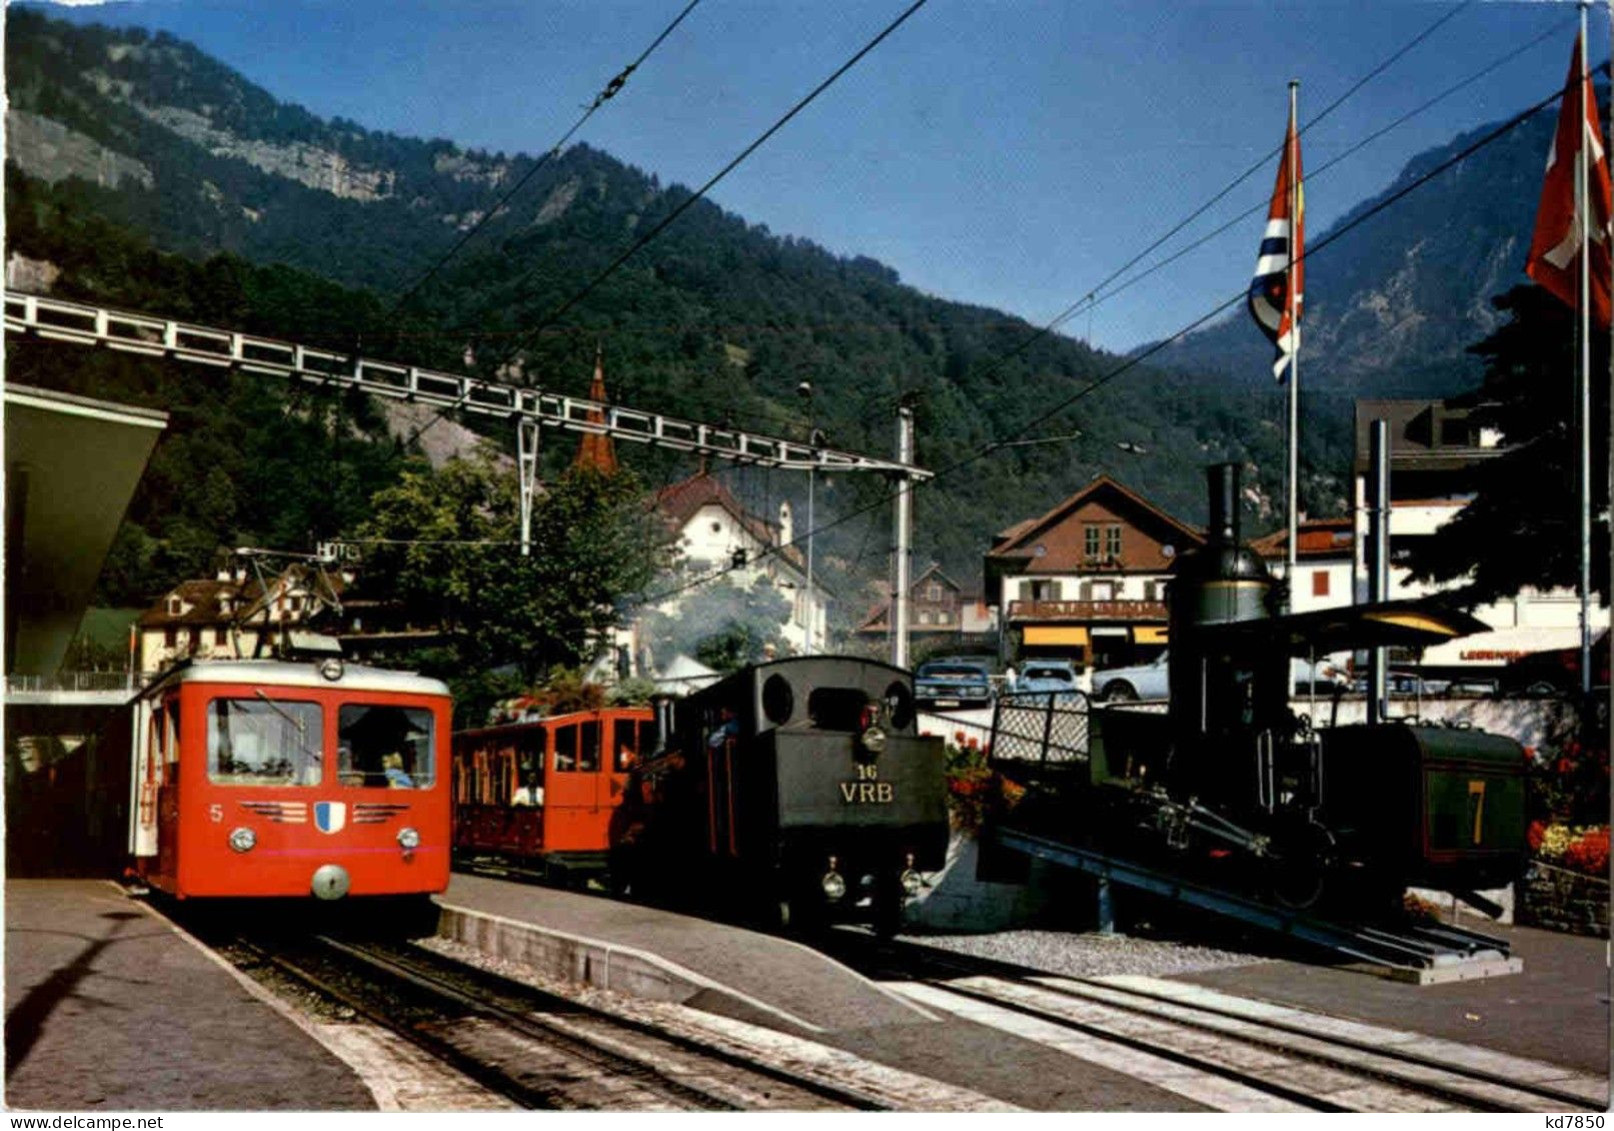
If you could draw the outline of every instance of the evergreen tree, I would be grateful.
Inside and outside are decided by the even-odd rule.
[[[1468,578],[1462,599],[1475,605],[1511,596],[1525,586],[1578,588],[1580,532],[1578,385],[1579,376],[1578,315],[1537,286],[1516,287],[1492,301],[1512,319],[1470,350],[1485,360],[1485,378],[1480,390],[1458,401],[1472,404],[1471,423],[1499,433],[1506,452],[1476,467],[1476,497],[1432,536],[1418,541],[1410,563],[1415,579],[1444,581]],[[1592,528],[1592,587],[1607,600],[1610,554],[1607,519],[1609,431],[1609,334],[1594,329],[1591,342]]]

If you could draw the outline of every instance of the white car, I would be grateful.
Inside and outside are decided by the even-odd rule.
[[[1097,698],[1103,702],[1138,700],[1163,700],[1169,698],[1168,652],[1163,652],[1153,660],[1142,664],[1093,672],[1092,683]],[[1300,658],[1291,659],[1291,692],[1302,696],[1314,690],[1319,693],[1346,686],[1349,677],[1342,666],[1325,657],[1314,664]]]

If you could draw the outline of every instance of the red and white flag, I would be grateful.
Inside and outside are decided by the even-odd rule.
[[[1580,307],[1580,256],[1584,240],[1583,216],[1590,214],[1590,316],[1599,327],[1608,328],[1611,320],[1610,248],[1611,180],[1592,83],[1585,66],[1583,41],[1577,38],[1554,139],[1549,155],[1526,271],[1531,278],[1574,310]],[[1587,180],[1589,209],[1579,208],[1579,164],[1589,159]]]
[[[1273,374],[1281,384],[1299,347],[1304,271],[1304,207],[1302,165],[1294,115],[1292,107],[1282,156],[1271,200],[1266,225],[1254,274],[1247,297],[1249,311],[1276,349]]]

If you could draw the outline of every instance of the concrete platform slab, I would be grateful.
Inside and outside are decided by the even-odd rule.
[[[247,988],[216,961],[112,883],[86,880],[12,880],[5,883],[5,1104],[11,1110],[141,1111],[240,1110],[375,1110],[375,1097],[353,1070]]]
[[[928,1012],[815,950],[788,939],[640,905],[580,893],[457,873],[439,902],[446,910],[444,928],[450,936],[562,977],[663,1000],[677,1001],[756,1023],[813,1035],[843,1029],[934,1021]]]
[[[1488,924],[1477,928],[1510,942],[1512,955],[1523,959],[1523,972],[1476,980],[1420,985],[1366,977],[1352,970],[1281,961],[1181,975],[1177,979],[1230,993],[1479,1046],[1608,1078],[1610,1062],[1610,985],[1609,944],[1606,940],[1561,934],[1525,927]]]

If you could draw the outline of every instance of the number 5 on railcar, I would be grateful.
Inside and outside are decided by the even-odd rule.
[[[330,659],[318,664],[271,661],[211,661],[181,665],[158,679],[135,703],[130,838],[133,872],[152,887],[175,897],[286,897],[403,896],[442,892],[448,884],[451,851],[446,767],[451,726],[451,699],[445,684],[409,673],[357,666]]]

